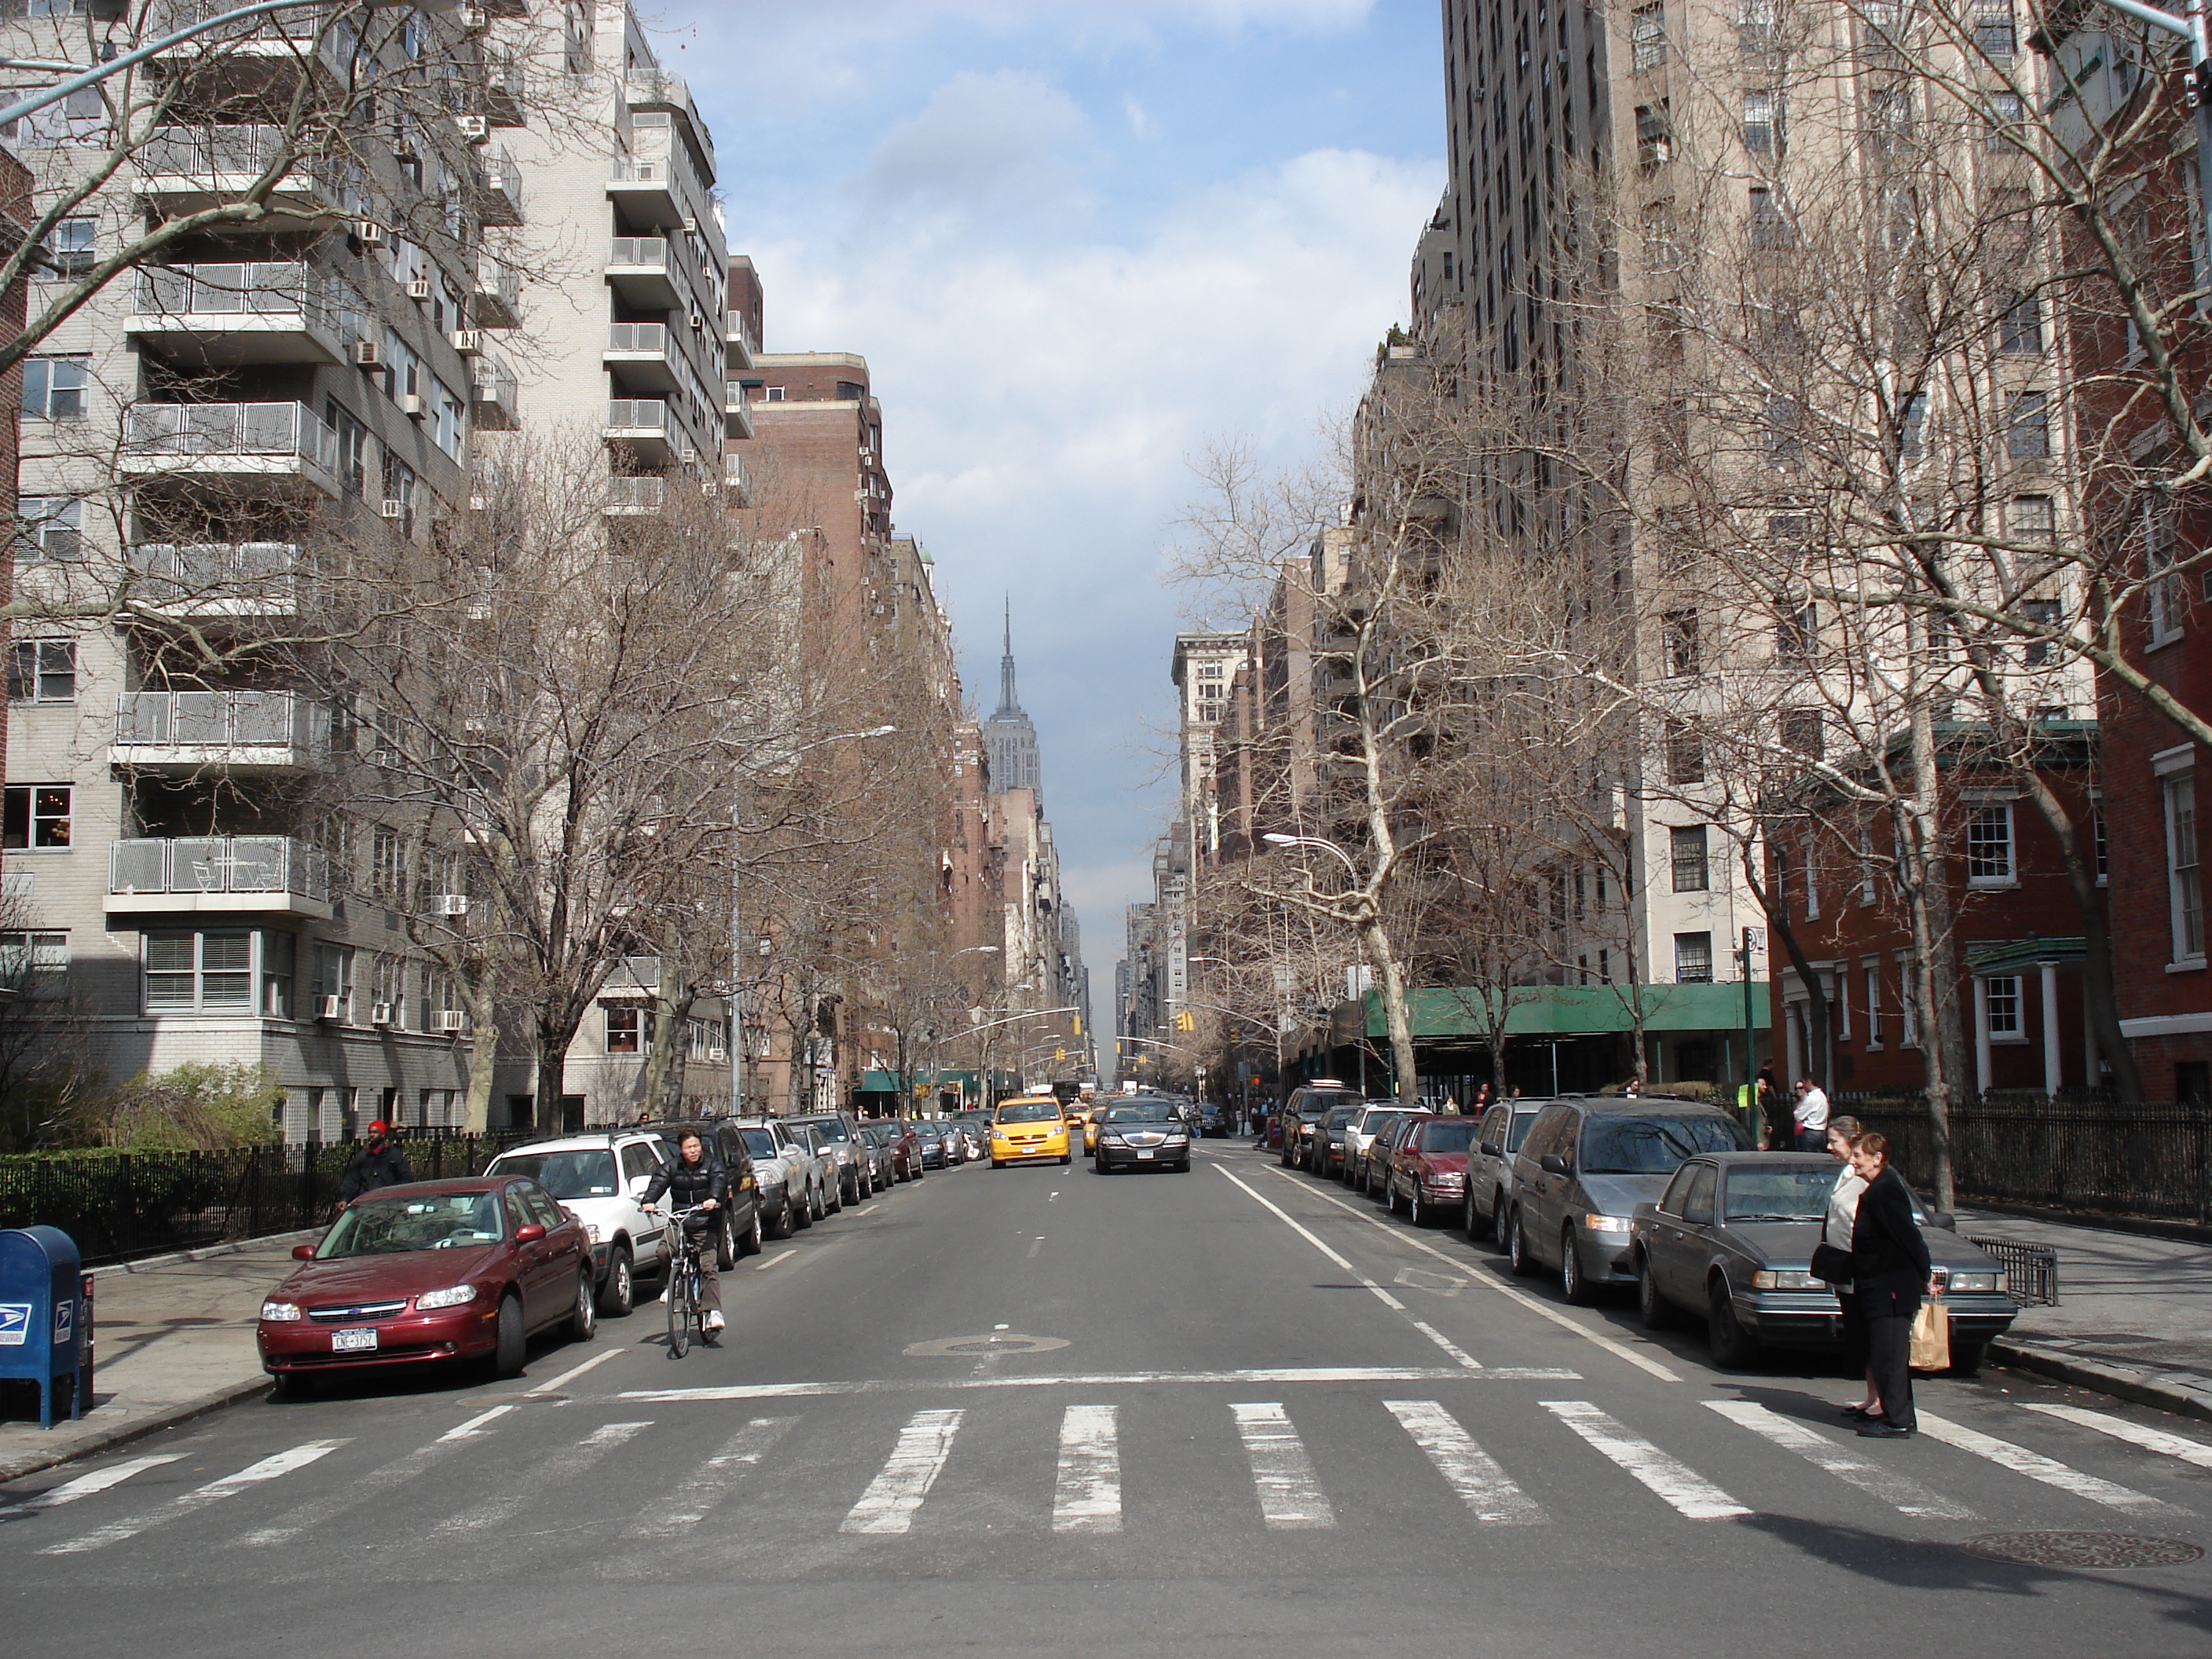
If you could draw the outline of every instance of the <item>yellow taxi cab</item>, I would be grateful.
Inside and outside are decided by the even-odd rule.
[[[1098,1135],[1100,1121],[1106,1109],[1103,1104],[1092,1104],[1081,1116],[1085,1155],[1095,1154]]]
[[[1016,1096],[1000,1102],[994,1112],[991,1130],[991,1166],[996,1170],[1012,1164],[1054,1161],[1065,1165],[1072,1163],[1070,1132],[1059,1100],[1050,1094]]]

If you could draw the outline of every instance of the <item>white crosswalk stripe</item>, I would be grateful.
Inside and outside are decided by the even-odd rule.
[[[1547,1519],[1543,1511],[1437,1401],[1384,1401],[1386,1406],[1479,1520],[1504,1524],[1535,1524]]]
[[[243,1532],[228,1541],[233,1548],[266,1548],[286,1544],[301,1534],[384,1493],[399,1488],[422,1475],[459,1449],[451,1432],[386,1464],[364,1471],[304,1502],[266,1525]]]
[[[2212,1470],[2212,1445],[2097,1411],[2057,1404],[2029,1403],[2024,1408],[2087,1427],[2148,1449]]]
[[[129,1460],[70,1480],[30,1498],[0,1507],[0,1523],[63,1505],[116,1486],[147,1470],[179,1461],[182,1454],[167,1454]]]
[[[896,1534],[908,1532],[915,1516],[943,1469],[964,1415],[963,1408],[921,1410],[908,1420],[883,1468],[841,1523],[841,1532],[865,1534]]]
[[[1971,1453],[2045,1484],[2106,1506],[2134,1514],[2171,1514],[2187,1511],[2129,1487],[2088,1474],[2025,1448],[1921,1410],[1916,1414],[1919,1431],[1933,1438]]]
[[[1711,1410],[1807,1460],[1906,1514],[1958,1520],[1974,1519],[1973,1511],[1905,1476],[1872,1462],[1806,1425],[1752,1401],[1720,1400],[1705,1402]]]
[[[1693,1519],[1730,1518],[1753,1513],[1724,1492],[1586,1401],[1549,1401],[1540,1402],[1583,1440],[1686,1516]]]
[[[788,1416],[754,1419],[729,1437],[711,1458],[671,1493],[665,1505],[652,1507],[639,1515],[626,1531],[632,1537],[660,1536],[669,1531],[697,1525],[714,1506],[728,1496],[731,1480],[739,1473],[757,1466],[799,1419]]]
[[[445,1537],[498,1527],[521,1511],[538,1494],[586,1473],[605,1456],[652,1425],[648,1420],[607,1423],[573,1445],[568,1446],[530,1467],[509,1489],[445,1519],[434,1529],[434,1534]]]
[[[1069,1406],[1063,1415],[1054,1492],[1053,1527],[1055,1532],[1109,1534],[1121,1531],[1121,1493],[1118,1435],[1118,1407],[1108,1406]]]
[[[45,1547],[40,1553],[52,1555],[84,1553],[131,1539],[152,1527],[177,1520],[262,1482],[274,1480],[316,1462],[348,1442],[342,1438],[309,1442],[270,1455],[241,1470],[178,1496],[161,1508],[102,1527],[83,1535]]]
[[[1322,1490],[1304,1446],[1280,1403],[1237,1403],[1231,1407],[1247,1455],[1265,1524],[1274,1530],[1330,1528],[1335,1524],[1333,1509]]]

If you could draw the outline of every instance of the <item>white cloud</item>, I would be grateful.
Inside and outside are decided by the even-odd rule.
[[[897,215],[967,222],[970,226],[1064,212],[1085,199],[1066,152],[1087,132],[1088,118],[1064,93],[1034,74],[1009,70],[987,75],[963,70],[939,87],[920,114],[891,128],[877,147],[859,185],[869,207]]]
[[[1133,136],[1139,139],[1148,139],[1155,136],[1158,130],[1149,115],[1133,95],[1125,95],[1123,101],[1124,115]]]

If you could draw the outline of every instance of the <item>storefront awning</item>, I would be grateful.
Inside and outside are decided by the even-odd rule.
[[[1632,999],[1641,1006],[1644,1030],[1654,1033],[1741,1030],[1746,1024],[1744,986],[1734,983],[1527,987],[1492,993],[1475,988],[1419,987],[1409,994],[1408,1010],[1416,1041],[1483,1042],[1488,1035],[1492,996],[1506,1002],[1505,1031],[1509,1038],[1630,1034],[1636,1027]],[[1356,1040],[1362,1003],[1346,1000],[1333,1012],[1333,1034],[1344,1044]],[[1750,1022],[1762,1030],[1771,1023],[1769,988],[1765,981],[1753,981]],[[1364,1000],[1369,1037],[1388,1039],[1380,993],[1371,992]]]

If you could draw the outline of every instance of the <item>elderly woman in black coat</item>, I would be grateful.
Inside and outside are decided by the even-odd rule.
[[[1915,1218],[1911,1192],[1901,1176],[1887,1166],[1886,1136],[1869,1132],[1852,1146],[1851,1167],[1869,1183],[1859,1198],[1851,1235],[1852,1281],[1864,1322],[1870,1367],[1882,1411],[1857,1431],[1863,1437],[1908,1438],[1917,1429],[1910,1371],[1911,1331],[1923,1294],[1935,1295],[1930,1255]]]

